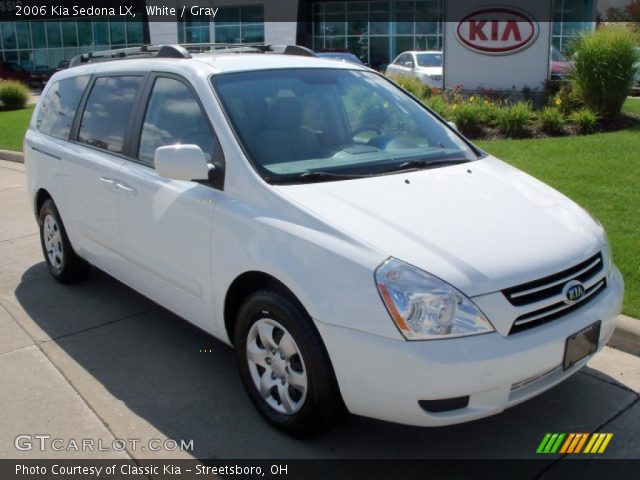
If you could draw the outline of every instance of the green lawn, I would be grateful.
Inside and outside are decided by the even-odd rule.
[[[27,108],[9,111],[0,111],[0,149],[18,151],[22,151],[22,143],[34,106],[28,106]]]
[[[475,142],[482,148],[547,183],[576,201],[602,222],[607,231],[612,248],[615,263],[624,275],[626,286],[623,312],[631,317],[640,318],[640,127],[622,132],[545,139],[482,141]]]
[[[632,98],[628,98],[623,106],[623,112],[629,113],[633,113],[639,115],[640,115],[640,97],[630,97]]]

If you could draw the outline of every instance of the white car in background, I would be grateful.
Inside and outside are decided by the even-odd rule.
[[[440,51],[409,51],[401,54],[390,64],[386,68],[386,75],[395,74],[413,76],[419,79],[429,86],[436,88],[443,88],[443,62],[444,54]]]

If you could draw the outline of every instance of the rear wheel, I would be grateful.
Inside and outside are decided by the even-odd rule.
[[[273,291],[261,291],[250,296],[241,307],[236,324],[234,337],[238,364],[244,384],[253,402],[261,414],[273,425],[295,436],[304,437],[318,433],[328,428],[341,410],[340,394],[328,356],[312,321],[300,306],[287,295]]]
[[[43,252],[49,271],[54,278],[62,283],[71,283],[84,279],[89,271],[89,265],[75,253],[70,243],[58,211],[53,200],[47,199],[43,204],[39,213],[39,224],[41,244]]]

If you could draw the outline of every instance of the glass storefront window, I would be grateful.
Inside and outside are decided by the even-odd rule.
[[[594,9],[594,0],[554,0],[553,21],[554,21],[553,30],[553,36],[552,41],[554,46],[563,53],[567,53],[571,48],[571,43],[584,32],[592,29],[594,24],[588,20],[593,19]]]
[[[220,7],[214,24],[215,38],[215,43],[260,43],[264,42],[264,6],[244,6],[242,7]]]
[[[7,22],[0,25],[0,34],[2,38],[2,44],[4,49],[6,50],[17,49],[17,43],[15,31],[15,27],[13,22]]]
[[[249,25],[242,27],[242,36],[243,42],[252,43],[259,43],[264,41],[264,24]]]
[[[215,41],[218,43],[241,43],[240,26],[216,26],[215,33]]]
[[[49,48],[62,46],[62,40],[60,22],[56,21],[46,21],[46,30],[48,45]]]
[[[119,46],[123,46],[126,44],[125,35],[125,26],[124,22],[118,22],[114,21],[109,24],[110,29],[111,43],[114,48],[116,48]]]
[[[0,60],[19,62],[24,68],[31,69],[37,66],[47,66],[51,68],[56,68],[61,60],[69,60],[80,53],[90,52],[144,44],[144,38],[145,26],[142,20],[122,22],[109,22],[108,18],[101,18],[94,20],[74,21],[36,20],[28,22],[0,22]]]
[[[31,23],[31,36],[33,48],[38,49],[47,47],[46,37],[45,30],[45,23],[38,21]]]
[[[76,28],[76,21],[72,22],[62,22],[62,29],[63,45],[66,47],[78,47],[78,36]]]
[[[108,21],[105,20],[96,22],[94,23],[94,27],[95,45],[106,45],[110,44],[109,33],[109,26]]]
[[[403,0],[401,1],[323,2],[314,5],[313,48],[317,50],[325,48],[346,48],[374,68],[382,68],[387,64],[400,52],[416,48],[442,49],[443,0]]]
[[[31,38],[29,30],[29,26],[27,22],[16,22],[15,24],[17,43],[19,49],[28,49],[32,48],[31,42]]]
[[[89,46],[93,45],[93,22],[77,22],[78,41],[80,46]]]

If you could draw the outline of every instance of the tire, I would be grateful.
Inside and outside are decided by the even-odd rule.
[[[308,437],[326,431],[342,411],[343,405],[330,361],[319,334],[308,315],[298,303],[285,294],[275,291],[261,291],[253,294],[244,302],[238,314],[234,334],[234,342],[240,374],[248,394],[261,415],[273,425],[291,435],[300,438]],[[264,388],[261,395],[261,384]]]
[[[56,280],[64,284],[76,282],[82,280],[87,276],[89,269],[89,264],[75,253],[70,243],[58,211],[52,199],[47,199],[43,204],[40,210],[38,219],[41,244],[46,263],[49,271]]]

